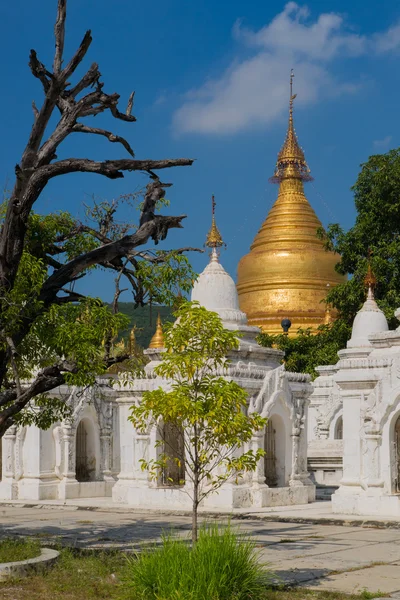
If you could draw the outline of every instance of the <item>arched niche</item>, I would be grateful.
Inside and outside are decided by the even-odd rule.
[[[98,477],[100,458],[100,450],[99,446],[98,433],[91,419],[84,418],[80,420],[76,430],[75,442],[76,446],[75,461],[75,476],[78,482],[84,482],[95,481]]]
[[[336,440],[342,440],[343,438],[343,417],[341,413],[336,420],[334,424],[333,431],[333,438]]]
[[[286,487],[288,484],[288,480],[290,473],[290,457],[291,445],[290,434],[288,428],[289,423],[285,423],[284,415],[274,413],[268,417],[268,421],[265,430],[264,446],[265,454],[264,458],[265,476],[265,482],[270,487]]]

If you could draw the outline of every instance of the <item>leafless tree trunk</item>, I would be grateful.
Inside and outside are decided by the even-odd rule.
[[[155,244],[166,238],[170,228],[180,228],[184,216],[169,216],[155,215],[156,202],[164,197],[164,189],[171,184],[162,183],[154,171],[171,167],[192,165],[193,160],[184,158],[155,160],[137,160],[131,146],[126,139],[107,130],[84,124],[84,119],[109,111],[114,118],[131,124],[136,120],[132,113],[134,93],[130,95],[125,112],[118,108],[119,94],[106,94],[97,63],[93,63],[82,78],[74,84],[69,83],[89,49],[92,39],[90,30],[86,32],[78,49],[69,61],[64,61],[64,47],[67,0],[59,0],[55,28],[55,51],[52,69],[48,70],[38,57],[35,50],[31,50],[29,65],[32,73],[43,86],[44,100],[40,109],[33,103],[33,125],[21,159],[15,169],[16,179],[0,234],[0,293],[1,299],[13,289],[24,248],[29,216],[35,203],[50,180],[61,175],[77,172],[95,173],[113,179],[124,177],[124,171],[144,171],[149,173],[151,180],[147,186],[139,227],[136,232],[113,241],[107,240],[99,247],[64,264],[53,261],[54,271],[44,284],[40,296],[44,312],[54,303],[75,301],[79,296],[64,287],[79,278],[88,267],[101,264],[119,270],[125,257],[131,255],[134,249],[152,239]],[[22,389],[19,380],[12,389],[4,389],[4,383],[8,365],[14,365],[15,349],[28,333],[34,319],[21,314],[20,328],[0,353],[0,392],[0,437],[13,422],[13,418],[36,395],[50,390],[64,382],[64,373],[77,367],[64,362],[45,368],[29,386]],[[101,136],[121,146],[131,157],[117,160],[96,161],[83,157],[57,160],[58,147],[70,134],[87,134]],[[58,114],[58,122],[48,135],[47,131],[50,121],[54,114]],[[4,328],[0,316],[0,333]]]

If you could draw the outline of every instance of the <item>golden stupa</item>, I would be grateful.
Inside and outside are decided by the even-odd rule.
[[[164,339],[161,320],[160,314],[158,314],[157,321],[156,330],[150,342],[149,347],[153,349],[158,348],[164,348]]]
[[[290,335],[295,335],[299,328],[314,328],[327,321],[325,298],[327,293],[327,287],[344,282],[346,278],[335,271],[335,266],[340,257],[335,253],[325,251],[323,243],[317,236],[317,231],[322,225],[306,198],[304,193],[303,182],[312,180],[304,154],[298,142],[293,123],[293,102],[296,96],[292,94],[293,75],[292,71],[290,81],[289,123],[284,145],[278,155],[275,172],[270,181],[279,184],[278,197],[254,240],[249,253],[242,258],[238,266],[238,289],[240,309],[247,314],[249,325],[257,325],[270,334],[282,333],[281,320],[287,318],[291,321]],[[329,319],[335,317],[330,313]]]

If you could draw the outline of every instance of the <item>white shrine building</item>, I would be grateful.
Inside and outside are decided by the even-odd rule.
[[[375,301],[373,291],[375,280],[369,268],[366,280],[369,287],[366,301],[354,319],[351,338],[344,349],[339,352],[338,364],[319,368],[319,376],[314,382],[314,390],[311,397],[308,423],[309,439],[308,462],[313,465],[312,479],[320,485],[339,485],[332,497],[332,509],[334,513],[361,515],[392,516],[400,517],[400,327],[389,332],[387,320]],[[400,310],[396,310],[395,316],[400,319]]]
[[[98,385],[83,393],[78,389],[69,390],[60,388],[53,395],[69,394],[67,401],[72,408],[72,417],[44,431],[33,426],[9,429],[2,441],[2,475],[0,485],[0,499],[21,499],[28,500],[109,497],[114,503],[142,507],[191,508],[191,501],[185,492],[188,481],[181,485],[185,473],[169,473],[155,481],[141,467],[140,460],[154,458],[165,449],[156,447],[157,428],[139,434],[128,419],[131,405],[139,402],[144,391],[169,384],[155,375],[154,370],[163,354],[161,322],[146,354],[150,361],[145,368],[145,375],[125,386],[116,381],[112,388],[107,385],[108,378],[99,378]],[[259,346],[255,341],[260,329],[247,325],[246,315],[240,311],[235,283],[219,262],[217,248],[223,243],[213,220],[207,243],[212,249],[210,262],[195,283],[191,297],[207,309],[218,313],[226,328],[240,332],[240,346],[228,354],[229,364],[223,375],[235,381],[248,392],[248,410],[258,412],[269,420],[264,430],[254,434],[250,444],[251,449],[265,448],[266,455],[259,461],[255,472],[246,474],[238,483],[227,481],[219,491],[206,499],[204,506],[224,509],[305,504],[315,499],[315,488],[307,473],[307,419],[309,398],[312,391],[309,375],[286,372],[282,362],[283,352]],[[176,485],[169,482],[176,475]]]

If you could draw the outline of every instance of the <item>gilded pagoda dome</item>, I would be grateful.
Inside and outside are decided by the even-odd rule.
[[[285,142],[278,156],[275,172],[270,181],[279,184],[278,197],[254,240],[249,253],[242,258],[238,266],[238,277],[237,286],[241,310],[247,314],[249,324],[258,326],[270,334],[282,333],[281,320],[288,317],[292,324],[289,335],[295,335],[299,328],[316,328],[326,320],[326,306],[324,302],[327,292],[327,288],[344,282],[346,278],[335,271],[335,267],[340,258],[336,253],[325,251],[323,243],[317,236],[317,231],[322,225],[304,194],[304,182],[312,180],[304,154],[298,142],[293,123],[293,102],[296,96],[292,94],[293,72],[290,81],[289,123]]]

